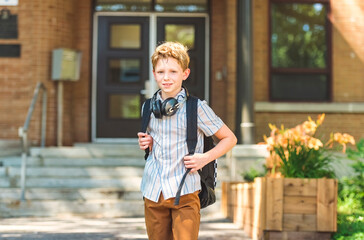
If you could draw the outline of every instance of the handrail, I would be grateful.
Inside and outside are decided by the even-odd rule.
[[[38,82],[35,88],[34,92],[24,125],[19,128],[18,134],[21,139],[22,145],[22,153],[21,176],[21,196],[20,198],[23,202],[25,199],[26,177],[27,157],[29,153],[28,136],[28,132],[29,126],[33,113],[38,97],[40,89],[44,90],[43,91],[42,102],[42,112],[41,135],[41,147],[45,147],[46,129],[46,121],[47,99],[47,90],[43,83]]]

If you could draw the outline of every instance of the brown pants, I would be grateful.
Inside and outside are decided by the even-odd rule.
[[[166,200],[163,197],[162,192],[161,194],[158,203],[145,199],[145,219],[148,236],[150,240],[197,240],[198,236],[200,221],[200,203],[197,190],[197,192],[181,196],[179,205],[174,206],[174,202],[175,198],[171,198]]]

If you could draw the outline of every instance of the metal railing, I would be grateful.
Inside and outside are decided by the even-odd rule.
[[[43,92],[42,103],[41,138],[41,147],[45,147],[46,129],[46,121],[47,99],[47,91],[43,83],[38,82],[35,88],[34,92],[24,125],[20,127],[18,133],[22,143],[22,151],[21,174],[21,195],[20,197],[21,201],[25,201],[26,178],[27,158],[29,153],[28,132],[29,126],[33,113],[38,97],[39,93],[42,88]]]

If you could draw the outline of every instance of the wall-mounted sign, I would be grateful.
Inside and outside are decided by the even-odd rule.
[[[17,44],[0,44],[0,57],[3,58],[3,57],[8,58],[10,57],[15,58],[19,58],[21,55],[21,45]]]
[[[17,39],[18,37],[18,32],[17,15],[12,15],[9,10],[5,8],[0,10],[0,38],[9,39]]]
[[[18,0],[0,0],[0,6],[17,6],[18,4]]]

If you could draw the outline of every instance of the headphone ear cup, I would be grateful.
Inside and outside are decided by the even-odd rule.
[[[167,116],[172,116],[177,112],[178,108],[176,106],[178,102],[175,98],[171,97],[172,98],[168,98],[162,103],[161,110],[162,115]]]
[[[160,100],[157,100],[153,101],[152,107],[152,111],[156,119],[157,118],[159,119],[162,118],[161,105],[162,105]]]

